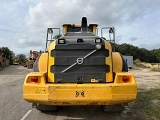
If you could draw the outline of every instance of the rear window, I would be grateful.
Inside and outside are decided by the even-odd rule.
[[[81,27],[75,27],[67,26],[67,31],[70,32],[80,32],[81,31]],[[88,29],[89,32],[93,32],[93,27],[91,26],[89,26]]]

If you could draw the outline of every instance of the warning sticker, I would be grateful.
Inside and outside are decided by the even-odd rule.
[[[46,88],[39,87],[37,88],[36,89],[36,93],[43,94],[47,93],[46,92]]]

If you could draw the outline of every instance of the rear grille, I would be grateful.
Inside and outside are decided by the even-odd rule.
[[[61,47],[53,50],[51,50],[51,57],[54,57],[55,60],[54,65],[50,66],[51,68],[51,72],[54,73],[55,80],[56,84],[57,82],[66,83],[77,83],[80,77],[82,83],[87,83],[91,82],[91,79],[97,79],[101,81],[101,82],[105,82],[106,71],[107,72],[111,71],[110,70],[109,65],[106,65],[105,61],[105,57],[108,57],[109,55],[109,51],[106,49],[104,49],[104,45],[103,44],[102,49],[98,50],[89,56],[83,59],[83,64],[76,64],[78,58],[82,58],[95,49],[94,45],[87,45],[87,47],[84,45],[83,44],[83,48],[91,48],[89,49],[77,49],[74,44],[71,44],[67,46],[68,49],[59,49],[61,48],[65,48],[66,46],[64,45],[65,47],[59,46]],[[66,68],[70,67],[70,66],[74,64],[75,64],[75,65],[68,69]],[[80,46],[77,48],[81,48]],[[72,49],[69,49],[70,47]],[[64,71],[65,70],[67,71]]]

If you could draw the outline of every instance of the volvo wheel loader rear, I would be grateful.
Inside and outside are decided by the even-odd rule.
[[[53,31],[56,29],[61,30],[58,28],[48,28],[47,33],[46,48],[46,52],[41,54],[37,59],[34,66],[35,67],[34,72],[29,73],[26,77],[23,86],[23,96],[26,101],[33,103],[33,106],[42,111],[46,111],[54,109],[58,106],[71,105],[98,105],[105,106],[104,108],[115,106],[121,106],[126,103],[132,102],[136,99],[137,91],[137,85],[133,74],[129,73],[128,70],[127,64],[120,53],[114,51],[113,46],[114,48],[115,32],[114,27],[108,27],[102,28],[101,33],[104,29],[108,29],[109,33],[113,39],[107,40],[101,36],[101,37],[97,35],[97,24],[87,24],[87,18],[83,17],[81,25],[71,24],[63,24],[63,31],[64,35],[57,39],[53,39]]]

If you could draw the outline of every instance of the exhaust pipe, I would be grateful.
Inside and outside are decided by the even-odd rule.
[[[87,26],[87,18],[85,17],[82,18],[81,27],[81,31],[83,32],[87,32],[88,31]]]

